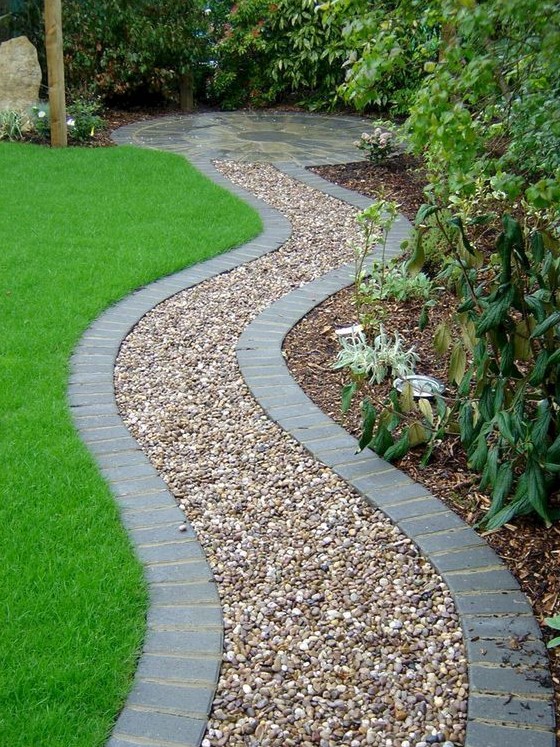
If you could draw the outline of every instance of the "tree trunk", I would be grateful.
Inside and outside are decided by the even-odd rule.
[[[182,111],[189,112],[194,112],[194,84],[192,71],[184,74],[180,75],[179,81],[180,91],[180,107]]]
[[[62,19],[61,0],[45,0],[45,39],[47,63],[50,112],[51,142],[52,147],[65,147],[67,143],[67,131],[65,97],[64,65],[63,56],[62,25]]]

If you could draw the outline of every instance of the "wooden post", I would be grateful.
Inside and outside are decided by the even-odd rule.
[[[62,17],[61,0],[45,0],[45,34],[49,95],[51,138],[51,146],[56,147],[65,147],[67,143],[67,131],[65,97],[64,65],[63,56]]]
[[[192,71],[184,74],[180,75],[179,81],[180,89],[180,107],[182,111],[189,112],[194,112],[194,81]]]

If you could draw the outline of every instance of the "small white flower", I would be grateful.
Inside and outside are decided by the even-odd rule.
[[[43,110],[39,110],[37,114],[38,119],[39,118],[43,118],[46,117],[46,112]]]
[[[67,121],[67,126],[72,127],[76,126],[75,125],[75,119],[73,118],[68,118]]]

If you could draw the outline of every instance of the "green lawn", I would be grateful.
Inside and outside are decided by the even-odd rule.
[[[179,156],[127,148],[53,150],[24,144],[0,143],[0,747],[91,747],[104,743],[129,687],[145,626],[146,592],[140,567],[136,562],[108,490],[72,427],[65,396],[69,355],[86,327],[106,306],[147,282],[223,251],[256,235],[262,226],[256,212],[204,179]]]

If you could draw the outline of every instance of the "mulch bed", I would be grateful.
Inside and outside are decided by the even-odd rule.
[[[294,328],[286,338],[284,349],[288,366],[301,387],[320,408],[354,435],[359,435],[361,423],[358,398],[346,415],[341,414],[341,387],[350,381],[346,373],[331,368],[340,347],[334,329],[347,326],[357,321],[352,287],[333,296],[315,309]],[[556,525],[548,529],[535,519],[525,517],[484,536],[517,579],[532,605],[536,616],[542,625],[545,641],[558,634],[543,625],[543,618],[560,612],[560,526]],[[490,502],[488,497],[477,488],[477,476],[469,470],[464,453],[458,439],[449,438],[434,454],[427,469],[421,466],[422,449],[412,451],[396,465],[440,498],[471,526],[481,519]],[[408,157],[398,157],[381,168],[365,162],[311,169],[324,178],[373,198],[381,196],[399,202],[401,211],[412,220],[422,202],[422,173],[418,163]],[[407,347],[413,346],[420,358],[421,372],[447,382],[447,360],[435,354],[432,341],[435,327],[453,307],[453,298],[443,295],[438,301],[437,315],[421,333],[417,324],[423,302],[415,301],[385,303],[383,324],[387,332],[399,331]],[[556,695],[557,743],[560,747],[560,648],[550,650],[550,658]],[[381,401],[387,395],[390,384],[371,387],[369,393],[373,400]]]

